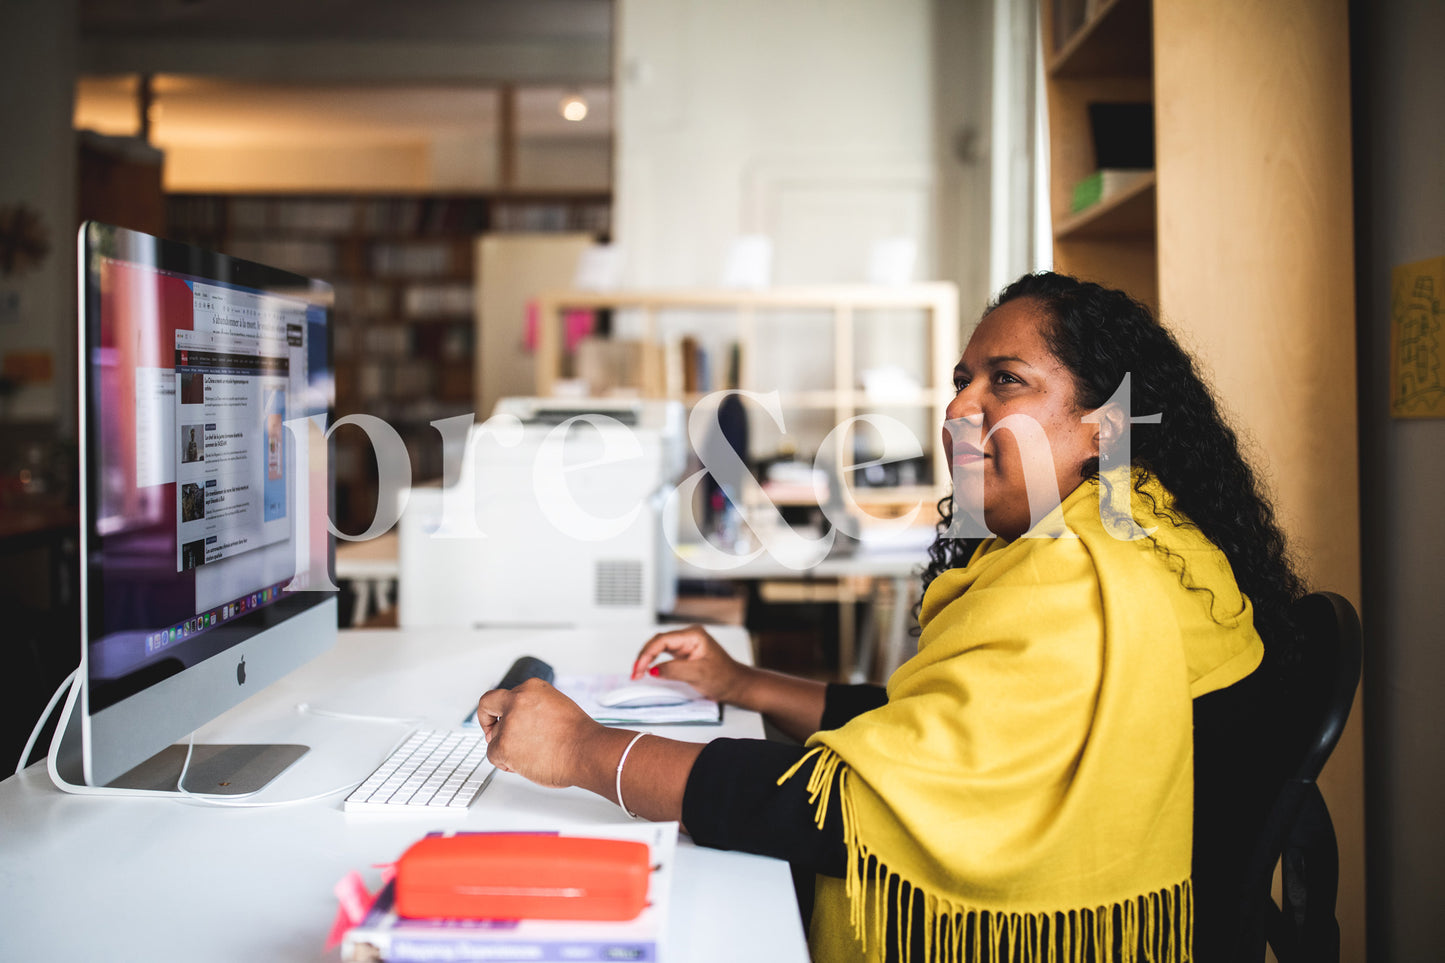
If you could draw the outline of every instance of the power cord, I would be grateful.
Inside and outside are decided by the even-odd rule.
[[[308,796],[286,800],[257,802],[245,801],[244,796],[254,795],[254,791],[241,797],[196,793],[185,788],[184,782],[191,760],[194,747],[194,732],[188,739],[186,756],[180,773],[177,778],[177,792],[186,799],[206,805],[227,808],[278,808],[316,801],[335,795],[350,791],[360,785],[361,779],[344,786]]]
[[[194,792],[185,788],[184,783],[194,751],[194,731],[188,737],[186,754],[175,790],[153,790],[113,787],[96,787],[69,782],[59,773],[56,761],[63,732],[76,707],[81,685],[78,668],[69,673],[54,693],[34,726],[15,770],[17,775],[22,772],[46,722],[64,694],[65,704],[52,736],[46,758],[47,771],[53,784],[60,790],[73,795],[146,797],[187,800],[205,805],[227,808],[277,808],[316,801],[352,790],[364,780],[358,780],[341,787],[302,797],[275,801],[247,801],[242,798]],[[315,708],[303,702],[296,705],[296,712],[322,717],[346,720],[411,725],[419,723],[421,719],[354,714]],[[404,740],[404,736],[391,748],[393,752]]]
[[[192,792],[184,787],[184,781],[192,756],[194,745],[194,732],[188,739],[187,754],[177,781],[177,792],[188,798],[208,805],[233,808],[271,808],[315,801],[355,789],[363,780],[359,780],[342,787],[313,795],[294,799],[274,802],[250,802],[231,796],[220,796]],[[298,713],[350,721],[375,722],[406,725],[414,725],[425,720],[418,718],[391,717],[349,713],[316,708],[305,702],[300,702],[295,707]],[[388,757],[406,740],[403,735],[382,758]]]
[[[71,674],[65,705],[52,737],[46,759],[47,770],[53,784],[64,792],[76,795],[147,797],[155,798],[175,798],[175,792],[168,791],[88,786],[71,783],[60,774],[56,762],[63,733],[75,707],[81,685],[77,670]]]
[[[62,696],[77,678],[79,668],[70,671],[52,696],[36,722],[20,756],[15,771],[18,776],[27,766],[27,762],[38,740],[45,723],[48,719]]]
[[[308,702],[299,702],[295,707],[298,713],[311,715],[322,718],[328,718],[348,721],[375,722],[404,725],[418,725],[427,721],[424,717],[396,717],[350,713],[313,707]]]

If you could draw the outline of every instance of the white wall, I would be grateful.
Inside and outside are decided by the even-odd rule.
[[[993,125],[994,82],[999,69],[1014,59],[1010,50],[995,50],[994,14],[1000,0],[935,0],[933,33],[935,194],[937,220],[935,261],[937,278],[954,281],[959,287],[961,319],[965,332],[971,330],[984,306],[996,292],[991,281],[992,265],[998,253],[991,250],[994,161],[1003,162]],[[1051,232],[1042,235],[1045,249],[1051,248]],[[1047,151],[1040,156],[1046,165]],[[1028,225],[1014,224],[1020,231]],[[1042,176],[1046,187],[1046,168]]]
[[[22,204],[39,213],[49,244],[49,253],[35,269],[0,279],[0,329],[0,358],[11,352],[49,353],[53,373],[50,381],[24,386],[0,411],[7,420],[55,421],[62,436],[72,435],[75,412],[75,244],[76,150],[70,123],[76,49],[74,0],[0,0],[0,126],[7,146],[0,148],[0,207]]]
[[[1364,593],[1368,875],[1370,958],[1377,961],[1439,959],[1445,940],[1445,832],[1441,831],[1440,806],[1445,797],[1445,759],[1440,746],[1445,727],[1445,646],[1442,642],[1445,610],[1438,560],[1445,537],[1445,514],[1440,479],[1445,473],[1445,420],[1392,420],[1388,414],[1390,271],[1394,266],[1445,255],[1445,129],[1440,122],[1445,81],[1445,6],[1433,0],[1383,0],[1359,6],[1356,28],[1359,205],[1362,506],[1364,529]]]
[[[724,4],[699,0],[621,0],[618,11],[616,234],[628,252],[629,281],[643,285],[705,285],[719,282],[729,243],[739,234],[768,233],[776,239],[774,281],[784,283],[862,281],[870,241],[890,233],[909,233],[932,249],[932,87],[928,0],[747,0]],[[932,274],[932,260],[924,259],[923,275]]]
[[[618,0],[614,238],[627,252],[626,284],[645,287],[716,286],[723,278],[729,247],[741,235],[766,234],[774,241],[772,282],[777,285],[864,282],[873,242],[900,235],[916,239],[919,255],[913,278],[955,280],[964,291],[962,313],[969,324],[987,297],[987,92],[990,4],[930,0]],[[774,339],[757,365],[760,387],[810,388],[832,386],[830,327],[822,317]],[[859,337],[860,368],[921,356],[923,326],[895,326],[883,321]],[[805,437],[832,427],[789,418]],[[913,429],[927,442],[934,428],[920,424]],[[767,454],[767,438],[754,451]]]

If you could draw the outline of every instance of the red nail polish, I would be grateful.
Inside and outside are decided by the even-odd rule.
[[[653,666],[648,670],[648,674],[652,676],[659,676],[660,672],[660,666]]]

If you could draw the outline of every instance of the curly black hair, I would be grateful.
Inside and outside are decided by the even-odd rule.
[[[1175,497],[1174,508],[1188,518],[1229,560],[1239,588],[1254,606],[1255,623],[1266,643],[1291,648],[1295,636],[1289,626],[1288,609],[1307,590],[1295,569],[1268,497],[1192,358],[1146,306],[1122,292],[1051,272],[1025,275],[1005,288],[987,311],[1014,300],[1029,299],[1039,306],[1047,322],[1043,336],[1053,356],[1072,374],[1078,386],[1077,406],[1085,410],[1096,410],[1111,398],[1127,374],[1130,378],[1130,405],[1135,415],[1162,413],[1162,424],[1143,426],[1131,433],[1131,464],[1148,470]],[[938,503],[942,519],[922,577],[924,590],[943,571],[965,565],[979,541],[946,537],[954,508],[951,494]],[[1098,477],[1098,458],[1084,465],[1084,478]]]

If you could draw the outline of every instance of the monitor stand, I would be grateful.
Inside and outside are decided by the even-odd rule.
[[[206,795],[242,796],[259,791],[308,751],[308,747],[294,744],[195,744],[190,765],[186,772],[186,791]],[[177,784],[187,752],[186,744],[171,745],[102,788],[90,789],[67,788],[84,786],[80,711],[77,699],[81,682],[74,679],[51,747],[57,789],[95,793],[109,788],[181,794]]]
[[[207,795],[246,795],[259,791],[308,751],[308,747],[295,744],[195,744],[185,778],[185,791]],[[188,747],[182,743],[169,747],[109,783],[110,788],[137,789],[161,792],[176,791]]]

